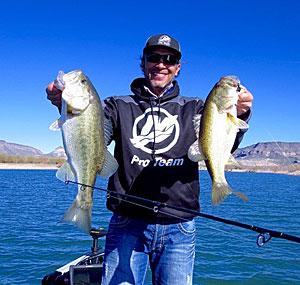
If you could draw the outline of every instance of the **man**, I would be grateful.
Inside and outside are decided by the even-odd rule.
[[[189,160],[187,156],[189,147],[196,139],[195,133],[192,122],[194,115],[201,113],[204,105],[201,99],[186,97],[179,95],[179,85],[174,79],[179,73],[181,67],[180,60],[182,55],[179,44],[174,38],[165,34],[151,36],[146,42],[140,64],[145,77],[136,79],[131,83],[131,89],[134,95],[111,97],[105,100],[105,116],[112,123],[113,129],[111,139],[115,141],[115,157],[119,164],[119,169],[109,180],[108,189],[189,209],[200,211],[199,200],[199,187],[198,164]],[[114,213],[111,219],[106,241],[103,274],[103,284],[143,284],[145,280],[148,264],[150,264],[153,284],[192,284],[193,271],[195,254],[195,225],[193,215],[171,209],[158,209],[147,202],[142,203],[132,199],[118,199],[112,196],[107,201],[107,207]],[[247,121],[250,116],[250,110],[253,98],[247,90],[243,89],[239,94],[239,100],[237,110],[239,117]],[[61,104],[61,93],[51,84],[47,87],[48,98],[52,103],[60,108]],[[239,131],[234,149],[242,139],[243,133]]]

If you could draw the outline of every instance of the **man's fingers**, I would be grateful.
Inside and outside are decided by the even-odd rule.
[[[47,86],[46,91],[47,95],[47,99],[51,101],[51,103],[59,108],[59,110],[61,109],[62,101],[62,97],[61,99],[62,93],[62,91],[56,88],[53,81]]]
[[[251,93],[243,86],[241,86],[241,90],[238,95],[237,110],[238,115],[240,115],[244,113],[249,110],[252,106],[253,97]]]
[[[53,93],[54,92],[49,93],[51,92],[48,93],[47,91],[47,99],[52,100],[60,100],[61,96],[61,92]]]

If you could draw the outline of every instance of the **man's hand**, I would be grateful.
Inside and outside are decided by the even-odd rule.
[[[241,86],[241,90],[238,95],[237,110],[237,114],[238,116],[243,114],[249,110],[252,106],[253,97],[251,93],[243,86]]]
[[[59,110],[60,111],[61,111],[62,101],[62,97],[61,99],[62,93],[62,91],[56,88],[53,81],[47,86],[46,91],[47,95],[47,99],[51,101],[52,104],[56,106]]]

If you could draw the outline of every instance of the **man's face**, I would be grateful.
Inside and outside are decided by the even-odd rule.
[[[175,76],[177,76],[180,70],[180,62],[173,65],[164,63],[161,58],[159,62],[155,63],[147,61],[147,57],[145,55],[144,62],[144,71],[146,82],[147,87],[155,94],[159,96],[173,80]],[[175,55],[170,51],[162,48],[159,48],[151,50],[151,54],[168,55]]]

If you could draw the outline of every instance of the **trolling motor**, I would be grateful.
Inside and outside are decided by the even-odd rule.
[[[103,237],[108,233],[102,228],[96,229],[92,227],[90,234],[93,239],[93,243],[91,249],[91,253],[82,256],[63,266],[59,268],[54,272],[45,276],[42,281],[42,285],[68,285],[91,284],[101,284],[102,272],[104,256],[104,252],[99,252],[102,247],[98,245],[98,239]]]
[[[100,245],[98,248],[98,238],[100,238],[106,236],[107,232],[102,228],[96,229],[92,228],[90,232],[91,237],[92,235],[93,241],[93,246],[91,247],[92,255],[94,255],[98,253],[98,250],[102,248]]]

